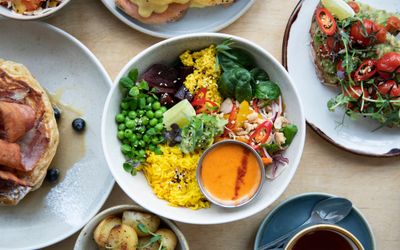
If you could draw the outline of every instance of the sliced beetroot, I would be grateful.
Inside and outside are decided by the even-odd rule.
[[[175,102],[173,94],[168,93],[164,93],[160,95],[160,101],[161,105],[163,105],[169,107],[173,106],[176,102]]]
[[[179,74],[178,76],[178,72],[176,69],[163,64],[155,64],[151,66],[141,75],[143,76],[139,77],[149,83],[149,86],[153,86],[153,87],[157,86],[163,88],[173,88],[177,89],[180,85],[178,82]]]
[[[193,67],[183,66],[178,66],[177,69],[179,82],[180,82],[182,85],[185,80],[187,76],[193,73]]]

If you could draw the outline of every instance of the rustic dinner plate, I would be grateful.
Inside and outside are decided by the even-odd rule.
[[[328,87],[320,83],[315,71],[312,57],[310,44],[311,40],[309,32],[312,17],[319,0],[304,0],[299,2],[288,22],[285,34],[283,48],[283,59],[284,65],[288,70],[298,88],[301,99],[304,106],[305,114],[308,123],[312,129],[329,142],[347,151],[362,155],[380,157],[391,157],[400,155],[400,128],[383,128],[376,130],[380,125],[378,122],[365,118],[361,118],[356,121],[351,120],[346,116],[344,116],[344,110],[338,110],[335,112],[329,112],[327,106],[327,102],[339,92],[334,88]],[[383,0],[379,1],[369,0],[360,0],[377,8],[387,10],[393,12],[400,11],[400,6],[398,0]]]
[[[66,106],[59,122],[60,132],[60,144],[56,157],[51,166],[60,168],[61,174],[57,183],[51,185],[45,181],[40,189],[31,193],[16,206],[12,207],[0,207],[0,249],[38,249],[55,243],[62,240],[76,232],[92,218],[102,206],[111,191],[114,181],[107,167],[101,148],[100,133],[101,115],[105,99],[109,91],[111,82],[104,68],[92,53],[81,43],[70,35],[59,29],[45,23],[35,22],[0,21],[0,34],[8,34],[1,36],[0,49],[0,58],[10,60],[24,64],[48,92],[54,94],[54,98]],[[84,133],[78,135],[72,131],[70,118],[67,114],[67,107],[86,120],[86,129]],[[67,121],[67,126],[60,125]],[[60,167],[66,165],[65,169]]]
[[[101,0],[104,4],[116,17],[129,26],[139,31],[149,35],[158,37],[165,38],[192,33],[207,32],[216,32],[228,26],[242,16],[253,4],[257,0],[236,0],[235,3],[228,7],[219,6],[215,7],[199,8],[190,8],[184,16],[178,21],[160,25],[150,25],[142,23],[132,18],[116,7],[115,0]]]

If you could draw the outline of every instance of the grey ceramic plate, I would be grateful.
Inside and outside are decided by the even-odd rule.
[[[232,5],[228,7],[224,7],[220,6],[216,7],[200,8],[190,8],[187,12],[181,19],[176,22],[159,25],[150,25],[144,24],[130,17],[118,9],[117,9],[113,0],[101,0],[104,4],[116,17],[129,26],[148,35],[165,38],[192,33],[209,32],[216,32],[226,27],[235,21],[249,9],[256,0],[238,0]]]
[[[307,220],[315,204],[322,200],[333,196],[333,195],[321,193],[305,193],[288,199],[280,204],[268,214],[261,224],[258,230],[254,246],[254,250],[256,250],[261,246],[268,243],[294,229]],[[368,223],[359,210],[353,206],[353,208],[349,215],[343,220],[336,225],[344,228],[356,236],[363,245],[366,250],[375,250],[375,240],[371,229]]]
[[[347,151],[357,154],[376,157],[391,157],[400,155],[400,128],[383,128],[373,132],[380,124],[372,120],[366,118],[362,118],[356,121],[352,121],[348,117],[344,117],[344,111],[329,112],[327,106],[328,100],[337,94],[336,89],[325,86],[321,84],[316,74],[311,54],[309,30],[312,17],[319,0],[301,0],[297,6],[288,22],[285,34],[283,47],[282,60],[289,73],[298,87],[300,96],[305,109],[305,114],[307,121],[311,128],[330,143]],[[393,12],[400,11],[400,7],[398,0],[382,0],[378,2],[374,0],[359,0],[377,8],[387,10]]]
[[[8,34],[1,37],[0,48],[0,57],[21,63],[28,67],[31,72],[48,92],[59,94],[62,103],[80,111],[87,124],[86,131],[81,136],[85,136],[86,148],[83,157],[62,172],[59,182],[54,185],[44,184],[40,189],[30,194],[15,207],[0,207],[0,249],[38,249],[55,243],[62,240],[76,232],[91,218],[95,215],[107,198],[112,188],[114,181],[108,169],[102,152],[100,136],[100,121],[104,102],[110,88],[111,82],[104,68],[95,57],[82,43],[63,31],[45,23],[35,22],[0,21],[0,34]],[[61,130],[60,141],[66,140]],[[57,154],[65,154],[64,150],[59,150]]]

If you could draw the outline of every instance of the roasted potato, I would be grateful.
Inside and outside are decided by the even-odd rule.
[[[141,237],[143,238],[139,238],[138,248],[141,250],[158,250],[160,246],[160,244],[159,242],[155,242],[149,245],[151,237]]]
[[[96,228],[94,232],[94,239],[97,244],[101,247],[105,247],[107,243],[111,230],[116,226],[122,225],[122,221],[120,217],[114,216],[109,216],[100,222],[98,226]]]
[[[134,229],[131,227],[127,225],[122,224],[117,226],[116,226],[111,230],[106,247],[107,249],[120,250],[136,250],[138,243],[138,237]]]
[[[166,250],[174,250],[177,244],[177,238],[173,231],[169,229],[163,228],[156,230],[155,234],[161,235],[161,242],[162,246],[166,248]]]
[[[156,231],[160,224],[160,218],[157,216],[151,214],[133,211],[127,211],[123,212],[122,222],[123,224],[131,226],[136,232],[139,237],[149,236],[150,235],[139,230],[137,226],[140,224],[142,224],[147,227],[148,231],[154,232]]]

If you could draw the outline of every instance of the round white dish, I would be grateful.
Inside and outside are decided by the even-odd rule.
[[[143,207],[156,214],[177,221],[194,224],[216,224],[239,220],[250,216],[264,209],[274,202],[284,191],[290,182],[297,169],[302,154],[305,137],[305,122],[302,107],[296,89],[287,73],[280,63],[267,52],[256,44],[241,38],[223,34],[211,33],[187,35],[169,39],[152,46],[135,57],[121,70],[107,99],[103,115],[102,126],[102,140],[105,156],[111,171],[117,182],[128,196]],[[245,49],[253,55],[258,66],[266,70],[270,76],[281,88],[289,120],[298,126],[299,131],[290,147],[284,154],[290,162],[286,170],[274,181],[265,183],[259,195],[250,203],[240,208],[230,209],[214,206],[208,209],[193,210],[186,208],[168,206],[167,202],[158,198],[154,195],[143,174],[139,172],[138,176],[132,176],[123,169],[122,164],[126,161],[120,150],[120,143],[116,136],[117,128],[115,116],[119,111],[119,104],[122,97],[118,85],[119,79],[127,74],[130,69],[138,68],[141,73],[154,63],[172,63],[183,52],[187,49],[196,50],[206,47],[213,43],[219,43],[228,38],[232,38],[236,46]]]
[[[0,15],[11,19],[26,21],[31,20],[39,20],[44,19],[54,14],[68,4],[71,0],[63,0],[60,4],[60,5],[54,8],[47,9],[42,12],[42,13],[34,15],[24,15],[13,12],[8,9],[1,6],[0,7]]]
[[[390,157],[400,155],[400,128],[383,128],[372,132],[381,125],[378,122],[365,118],[354,121],[344,115],[344,110],[338,110],[335,112],[329,112],[327,106],[327,102],[338,93],[336,89],[321,84],[316,74],[311,54],[309,29],[311,24],[311,19],[319,0],[305,0],[300,2],[289,21],[286,32],[283,49],[283,61],[295,83],[298,88],[301,99],[304,106],[305,114],[308,124],[320,135],[329,142],[341,148],[356,154],[379,157]],[[373,0],[359,0],[377,8],[395,12],[400,10],[398,0],[384,0],[377,2]]]
[[[58,183],[50,185],[45,182],[40,189],[31,193],[15,207],[0,207],[0,234],[2,239],[0,243],[0,249],[38,249],[59,242],[79,230],[88,220],[94,216],[104,203],[113,186],[114,180],[106,165],[101,148],[100,135],[100,118],[105,99],[110,88],[111,81],[104,68],[92,53],[79,41],[65,32],[48,24],[38,22],[0,21],[0,33],[8,35],[1,38],[0,49],[0,57],[24,64],[49,93],[61,93],[60,102],[80,111],[87,123],[86,131],[81,136],[85,136],[86,150],[84,157],[69,168],[67,172],[63,173]],[[60,140],[64,140],[61,133]]]
[[[100,222],[107,217],[111,215],[116,215],[121,214],[125,211],[134,211],[147,213],[148,211],[136,205],[121,205],[109,208],[103,211],[90,220],[88,224],[83,228],[74,246],[74,250],[96,250],[99,248],[93,238],[93,234],[95,229]],[[170,228],[174,232],[178,239],[178,243],[175,249],[178,250],[189,250],[189,246],[187,241],[183,234],[175,224],[171,221],[165,218],[160,217],[161,221],[161,225],[159,226]]]
[[[239,18],[253,5],[256,0],[236,0],[235,3],[228,7],[219,6],[215,7],[199,8],[190,8],[184,16],[178,21],[161,25],[150,25],[142,23],[132,18],[116,7],[114,0],[102,0],[105,6],[120,20],[132,28],[149,35],[162,38],[167,38],[191,33],[210,32],[216,32],[230,25]]]

